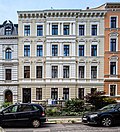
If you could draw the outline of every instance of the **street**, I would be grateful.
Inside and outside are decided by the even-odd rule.
[[[66,123],[64,124],[46,124],[40,128],[4,128],[5,132],[120,132],[120,126],[110,127],[100,127],[94,126],[84,125],[80,123],[75,124],[69,123],[70,124]]]

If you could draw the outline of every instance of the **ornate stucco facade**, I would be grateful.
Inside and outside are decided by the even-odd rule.
[[[0,26],[0,104],[6,101],[9,102],[13,102],[13,103],[17,102],[18,92],[18,25],[16,24],[14,24],[10,21],[6,21],[1,25]]]
[[[33,102],[50,99],[69,99],[77,97],[81,98],[87,94],[95,90],[99,90],[104,91],[104,19],[105,11],[101,10],[96,11],[91,9],[85,10],[54,10],[32,11],[18,11],[18,24],[19,26],[18,31],[19,37],[18,42],[19,54],[18,52],[19,60],[19,89],[18,93],[19,95],[18,100],[21,102]],[[37,75],[36,70],[37,66],[42,66],[42,78],[36,78]],[[37,35],[37,25],[42,25],[43,31],[42,35],[40,36]],[[43,54],[39,57],[37,54],[38,49],[37,48],[38,45],[42,45]],[[29,55],[25,56],[25,48],[27,44],[29,48]],[[28,68],[30,74],[29,77],[25,77],[25,68]],[[41,98],[37,97],[37,89],[41,90],[40,96],[42,96]],[[95,24],[95,33],[92,34],[92,28]],[[84,33],[80,33],[82,25],[84,28]],[[57,49],[55,55],[53,52],[55,45]],[[66,33],[65,28],[65,24],[68,28],[66,31],[70,33]],[[25,35],[28,31],[27,36]],[[29,28],[29,30],[25,29]]]

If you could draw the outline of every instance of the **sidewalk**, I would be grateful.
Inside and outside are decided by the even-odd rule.
[[[48,121],[45,123],[81,123],[82,121],[81,117],[52,117],[54,118],[50,117],[47,117]]]

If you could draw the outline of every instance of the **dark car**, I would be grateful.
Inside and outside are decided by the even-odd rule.
[[[83,123],[92,124],[96,124],[108,127],[109,126],[111,126],[119,123],[120,125],[120,103],[116,103],[118,104],[111,104],[106,106],[101,109],[97,110],[99,111],[88,113],[83,115],[82,120]]]
[[[20,126],[20,125],[24,126],[28,126],[39,127],[42,123],[46,122],[46,119],[44,109],[41,105],[37,104],[25,103],[21,104],[18,104],[12,105],[4,109],[0,112],[0,126]]]

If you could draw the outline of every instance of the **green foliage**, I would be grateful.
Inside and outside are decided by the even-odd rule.
[[[0,107],[5,108],[9,106],[12,105],[12,102],[3,102],[2,106]]]
[[[61,114],[61,110],[60,112],[59,108],[55,107],[52,107],[47,109],[46,108],[46,112],[47,116],[59,116]]]
[[[117,102],[113,99],[109,97],[104,96],[105,92],[97,91],[91,94],[87,94],[86,99],[87,102],[90,103],[95,106],[95,110],[98,109],[99,109],[109,104],[115,103]]]
[[[84,101],[77,98],[73,99],[72,99],[65,102],[65,109],[64,110],[68,112],[80,112],[84,110]]]

